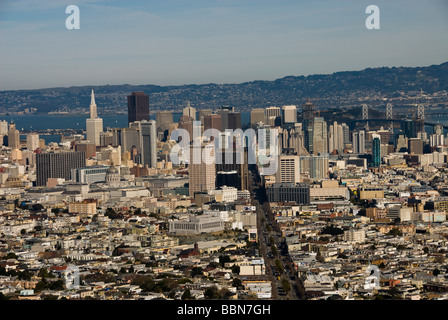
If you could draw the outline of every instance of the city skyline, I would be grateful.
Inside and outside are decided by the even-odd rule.
[[[7,62],[0,65],[1,74],[0,90],[11,90],[67,86],[131,83],[138,84],[175,85],[199,83],[237,83],[256,80],[268,80],[291,75],[328,74],[342,70],[359,70],[370,67],[419,66],[441,63],[447,60],[444,54],[448,48],[447,33],[441,32],[447,26],[446,17],[448,6],[441,1],[434,0],[425,4],[414,1],[375,1],[380,10],[381,24],[380,30],[368,30],[365,26],[367,1],[354,2],[348,1],[311,3],[311,2],[283,1],[280,6],[268,1],[230,1],[148,2],[134,1],[130,3],[119,1],[72,1],[80,10],[80,30],[65,29],[66,6],[53,1],[40,1],[38,5],[30,1],[3,2],[1,6],[0,29],[1,60]]]
[[[0,6],[0,239],[0,300],[82,300],[137,301],[163,304],[165,316],[277,316],[298,310],[302,300],[403,301],[448,300],[448,72],[446,20],[448,2],[433,0],[424,3],[414,0],[336,1],[209,0],[171,1],[75,0],[70,4],[49,0],[1,1]]]

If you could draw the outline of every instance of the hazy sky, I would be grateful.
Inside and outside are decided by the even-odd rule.
[[[0,90],[112,84],[146,84],[169,85],[200,83],[237,83],[255,80],[271,80],[289,75],[321,74],[383,66],[425,66],[448,61],[448,0],[318,0],[309,1],[289,0],[156,0],[133,1],[103,0],[0,0]],[[69,30],[65,28],[66,7],[73,4],[80,8],[80,30]],[[365,27],[366,7],[373,4],[380,8],[380,30],[369,30]]]

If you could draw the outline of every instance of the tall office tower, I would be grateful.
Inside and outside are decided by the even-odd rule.
[[[229,112],[227,116],[227,129],[233,129],[231,130],[241,129],[242,125],[241,120],[241,113],[239,112]]]
[[[297,109],[295,105],[288,105],[282,107],[282,115],[283,123],[296,123],[297,121]]]
[[[280,107],[271,106],[271,107],[266,108],[266,117],[276,117],[281,116],[281,111]]]
[[[224,131],[229,128],[228,125],[228,115],[231,111],[227,109],[223,108],[222,108],[218,110],[217,111],[216,113],[221,116],[221,125],[222,131]]]
[[[170,125],[174,124],[173,123],[173,115],[172,111],[159,111],[156,116],[157,130],[158,134],[160,132],[165,132],[163,131],[169,130]]]
[[[237,184],[236,188],[240,190],[247,190],[249,185],[248,160],[248,156],[247,149],[240,146],[236,146],[235,148],[221,148],[216,151],[216,172],[227,172],[236,171],[237,175]]]
[[[265,109],[261,108],[255,108],[251,110],[250,115],[250,126],[251,128],[255,128],[257,123],[265,123],[266,119]]]
[[[100,146],[106,147],[110,145],[113,145],[113,132],[111,131],[107,131],[105,132],[101,132],[100,135]]]
[[[193,120],[190,116],[186,115],[182,115],[180,119],[179,118],[178,129],[183,129],[187,131],[189,135],[189,143],[192,142],[193,138]]]
[[[39,138],[39,134],[27,134],[26,139],[27,139],[26,142],[27,148],[29,151],[33,151],[39,148],[40,147]]]
[[[383,129],[385,128],[381,126],[379,130],[376,131],[376,134],[380,135],[380,136],[382,143],[387,144],[389,143],[392,133],[391,131]]]
[[[310,152],[314,151],[313,150],[313,140],[312,136],[313,124],[315,116],[315,112],[316,113],[314,104],[309,100],[302,106],[302,127],[305,134],[305,148]]]
[[[278,167],[275,179],[275,183],[300,183],[300,156],[296,155],[280,155],[278,158]]]
[[[142,92],[132,92],[132,94],[127,96],[128,104],[128,123],[144,120],[150,121],[149,108],[149,96]]]
[[[408,139],[403,132],[400,132],[397,138],[396,143],[396,152],[404,152],[408,151]]]
[[[127,151],[131,152],[132,157],[132,152],[141,155],[141,143],[140,136],[141,138],[140,127],[140,121],[129,123],[130,128],[122,128],[119,130],[117,130],[119,143],[114,145],[120,145],[122,148],[123,153]]]
[[[156,121],[151,120],[149,121],[140,121],[141,146],[142,164],[151,168],[157,168],[157,140],[156,125]]]
[[[357,153],[361,154],[365,153],[365,132],[366,131],[362,130],[358,132],[353,132],[353,153]]]
[[[305,148],[310,154],[313,153],[313,126],[308,126],[308,127],[305,131],[304,129],[304,134]]]
[[[350,131],[349,126],[345,123],[342,124],[343,135],[343,139],[344,149],[346,145],[350,143]]]
[[[221,132],[222,130],[222,124],[221,115],[215,114],[211,114],[207,115],[204,115],[203,119],[204,131],[205,131],[212,128],[217,130]]]
[[[278,107],[273,106],[266,108],[265,112],[266,114],[266,124],[272,127],[279,126],[281,125],[281,109]]]
[[[220,149],[216,151],[217,153],[218,154],[219,150],[225,149],[227,149],[231,147],[231,146],[233,147],[232,141],[231,140],[232,136],[230,132],[220,132],[219,137],[219,139],[215,145],[218,149]]]
[[[199,147],[196,147],[192,144],[190,147],[190,158],[188,166],[189,176],[189,196],[194,197],[195,193],[199,192],[200,193],[206,192],[215,188],[216,175],[215,162],[215,149],[213,144],[203,144]]]
[[[98,146],[100,145],[100,133],[103,132],[103,119],[99,118],[97,115],[97,107],[95,101],[94,92],[93,89],[91,94],[90,113],[90,118],[85,120],[86,122],[87,140],[91,141],[89,142]]]
[[[304,135],[302,130],[301,123],[296,123],[294,124],[290,124],[286,125],[282,128],[279,128],[279,139],[281,143],[281,148],[280,152],[287,154],[303,154],[307,152],[304,148]]]
[[[20,147],[20,134],[18,130],[16,130],[16,127],[14,123],[12,121],[9,125],[8,134],[8,147],[10,147],[12,149],[19,149]]]
[[[328,141],[327,128],[327,124],[322,117],[317,117],[314,119],[313,128],[313,154],[318,155],[316,154],[321,154],[329,152],[328,151]]]
[[[323,156],[300,156],[300,170],[301,174],[308,175],[312,179],[323,179],[328,178],[329,174],[329,159],[327,155]]]
[[[302,121],[304,124],[304,128],[309,125],[311,125],[315,117],[316,109],[314,104],[309,100],[302,106]]]
[[[328,140],[329,150],[330,153],[336,151],[340,154],[343,152],[344,148],[344,137],[343,126],[339,124],[335,121],[332,125],[329,126]]]
[[[423,154],[423,142],[421,139],[415,138],[412,138],[408,139],[408,149],[410,154]]]
[[[196,119],[196,110],[195,108],[190,106],[190,102],[188,100],[187,105],[187,107],[183,108],[183,115],[185,115],[193,119],[194,122]]]
[[[381,161],[381,139],[380,135],[375,134],[373,135],[372,146],[372,167],[380,167]]]
[[[434,134],[430,135],[429,139],[430,147],[432,147],[441,146],[445,144],[445,138],[443,134],[443,127],[440,125],[436,125],[434,128]]]
[[[86,165],[85,153],[76,151],[54,151],[52,152],[36,154],[36,186],[44,186],[49,178],[62,178],[68,181],[71,179],[71,170],[78,168],[85,167]]]
[[[402,121],[402,130],[403,130],[406,137],[409,138],[416,138],[417,135],[414,121],[410,119],[406,119],[403,123]]]
[[[256,128],[255,130],[256,132],[256,136],[258,144],[258,152],[264,152],[264,154],[269,154],[270,147],[271,145],[270,126],[266,124],[261,124],[259,123]],[[282,153],[279,145],[278,155]],[[281,144],[280,141],[279,144]]]
[[[213,111],[210,109],[202,109],[198,110],[198,119],[201,123],[203,126],[204,122],[204,116],[212,114]]]
[[[75,151],[81,151],[85,153],[86,159],[89,159],[95,156],[96,154],[96,145],[91,143],[87,141],[82,141],[78,143],[76,143],[75,147]]]
[[[0,120],[0,135],[2,135],[3,136],[8,134],[8,122],[6,120],[2,120],[1,122]]]

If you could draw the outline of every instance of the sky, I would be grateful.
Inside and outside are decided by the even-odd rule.
[[[448,61],[448,0],[442,0],[262,0],[79,0],[0,0],[0,90],[37,89],[41,88],[115,84],[142,84],[171,85],[217,83],[238,83],[257,80],[272,80],[291,75],[329,74],[340,71],[360,70],[371,67],[427,66]],[[368,5],[377,5],[380,11],[380,30],[369,30],[364,23],[369,16],[366,11]],[[68,5],[77,5],[80,12],[80,29],[66,29],[66,19],[70,16],[65,12]]]

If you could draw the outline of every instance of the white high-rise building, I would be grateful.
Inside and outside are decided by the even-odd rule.
[[[90,118],[85,120],[87,121],[86,122],[87,140],[96,145],[100,145],[100,132],[103,132],[103,120],[97,116],[97,107],[95,101],[94,93],[93,89],[91,95],[90,114]]]
[[[266,108],[265,112],[266,116],[266,120],[265,123],[270,126],[273,127],[275,126],[275,122],[276,118],[281,116],[281,111],[279,107],[272,106],[267,108]]]
[[[335,150],[339,152],[337,153],[342,153],[342,152],[344,148],[344,134],[343,125],[338,124],[336,121],[331,125],[329,127],[329,151],[330,153],[334,151]]]
[[[2,120],[1,122],[0,120],[0,135],[5,136],[3,135],[8,135],[8,122],[6,120]]]
[[[313,143],[313,154],[317,155],[318,154],[328,153],[328,143],[327,124],[322,117],[317,117],[314,119],[313,128],[313,133],[312,137]]]
[[[282,108],[283,122],[286,123],[296,123],[297,121],[297,109],[295,105],[289,105],[287,106],[283,106]]]
[[[215,160],[215,147],[212,143],[207,144],[198,142],[200,143],[197,147],[194,141],[190,148],[190,160],[188,165],[189,175],[189,196],[193,197],[196,192],[204,193],[215,188],[216,177]]]
[[[26,144],[27,148],[29,151],[33,151],[39,148],[39,135],[37,134],[28,134],[26,140]]]
[[[430,135],[430,145],[431,147],[440,146],[445,144],[445,138],[443,134],[437,135],[438,134],[434,134]]]
[[[187,105],[187,107],[183,108],[183,115],[190,116],[188,117],[192,118],[194,122],[196,119],[196,108],[190,106],[190,102],[188,100]]]
[[[296,155],[280,155],[278,158],[278,168],[276,174],[276,183],[291,183],[295,184],[300,182],[300,156]]]
[[[143,165],[148,165],[149,168],[156,168],[157,164],[157,138],[156,125],[156,121],[152,120],[149,121],[143,120],[140,123],[140,131],[141,137],[140,141],[142,145],[141,147],[142,153],[142,161]]]

